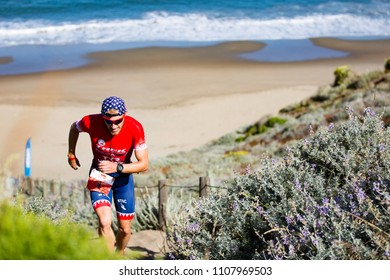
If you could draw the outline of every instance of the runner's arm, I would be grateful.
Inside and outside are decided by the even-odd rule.
[[[124,163],[123,165],[123,169],[122,173],[128,173],[126,174],[137,173],[142,172],[147,170],[148,168],[148,148],[140,150],[135,150],[135,156],[137,160],[137,161],[129,163]],[[98,169],[102,172],[107,174],[117,172],[117,168],[118,164],[119,163],[106,160],[98,162]]]
[[[68,141],[68,162],[71,167],[76,170],[80,167],[80,165],[79,161],[76,156],[76,147],[79,135],[79,132],[77,128],[76,127],[76,123],[73,123],[70,128],[69,132]]]
[[[146,171],[148,168],[148,148],[140,150],[136,150],[135,149],[134,154],[137,160],[138,161],[130,163],[124,164],[123,163],[124,170],[123,168],[123,173],[137,173]]]

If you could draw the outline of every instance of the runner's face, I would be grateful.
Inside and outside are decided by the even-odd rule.
[[[124,122],[124,115],[117,115],[119,111],[115,110],[111,110],[106,113],[109,113],[111,115],[116,115],[118,116],[104,116],[104,122],[111,135],[115,135],[119,134],[120,131],[123,126]]]

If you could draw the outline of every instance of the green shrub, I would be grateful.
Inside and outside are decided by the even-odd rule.
[[[385,73],[388,73],[390,70],[390,57],[387,57],[385,60],[385,66],[384,64]]]
[[[226,194],[215,193],[206,198],[195,203],[194,212],[171,228],[168,236],[173,258],[180,259],[366,259],[390,259],[390,129],[384,127],[380,117],[367,108],[363,117],[355,116],[350,108],[348,121],[336,126],[331,124],[289,149],[287,155],[281,160],[270,158],[263,158],[259,170],[255,171],[248,170],[246,174],[238,176],[230,183]]]
[[[335,80],[334,81],[334,86],[338,86],[345,82],[346,78],[347,79],[351,72],[350,67],[346,65],[344,65],[337,67],[334,71]]]
[[[286,119],[276,116],[267,119],[264,123],[260,121],[260,122],[254,124],[246,128],[243,133],[245,135],[236,138],[236,142],[241,142],[245,141],[248,137],[265,133],[269,128],[273,128],[277,125],[282,125],[287,122],[287,119]]]
[[[287,119],[286,119],[279,117],[276,116],[274,117],[269,118],[265,124],[267,127],[271,127],[272,128],[276,126],[277,125],[281,125],[287,122]]]
[[[79,260],[118,259],[119,257],[109,252],[105,242],[92,232],[85,227],[72,223],[65,222],[54,224],[48,217],[36,215],[30,212],[26,214],[19,206],[12,206],[8,203],[0,201],[0,259],[19,260]]]

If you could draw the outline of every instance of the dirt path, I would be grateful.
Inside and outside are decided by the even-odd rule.
[[[154,230],[146,230],[134,233],[133,233],[128,244],[129,254],[136,251],[141,253],[147,259],[162,259],[169,250],[166,241],[166,237],[165,232]]]

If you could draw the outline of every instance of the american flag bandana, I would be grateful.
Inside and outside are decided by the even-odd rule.
[[[124,102],[123,99],[120,98],[115,96],[112,96],[105,99],[104,100],[102,104],[101,112],[103,115],[107,113],[110,109],[113,109],[118,110],[118,114],[121,115],[125,114],[127,110]]]

